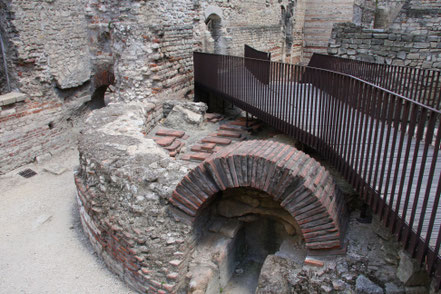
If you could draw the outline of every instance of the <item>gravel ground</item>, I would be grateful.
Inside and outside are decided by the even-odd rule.
[[[78,163],[78,153],[74,150],[70,150],[45,163],[29,165],[0,177],[0,293],[134,293],[117,276],[113,275],[95,255],[81,228],[75,195],[75,190],[73,178],[73,169]],[[16,174],[26,168],[31,168],[37,172],[36,176],[26,179]],[[64,169],[63,173],[56,175]]]

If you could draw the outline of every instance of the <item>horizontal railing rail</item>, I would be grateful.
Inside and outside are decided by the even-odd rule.
[[[194,52],[195,93],[199,94],[205,91],[227,100],[279,130],[313,148],[332,163],[392,232],[404,245],[405,249],[429,270],[435,276],[439,286],[441,282],[441,262],[439,254],[441,243],[441,211],[439,202],[441,193],[441,158],[439,154],[441,137],[441,112],[434,108],[353,76],[330,70],[238,57],[209,54]],[[252,64],[253,72],[269,74],[268,84],[262,83],[247,68],[246,64]]]
[[[368,62],[326,55],[314,53],[308,65],[307,66],[321,68],[343,73],[357,77],[381,87],[424,104],[433,108],[441,109],[441,71],[437,70],[382,64]]]

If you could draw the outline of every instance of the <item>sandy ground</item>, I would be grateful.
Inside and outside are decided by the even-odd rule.
[[[134,293],[123,282],[110,272],[96,256],[82,231],[75,196],[75,189],[73,179],[73,169],[78,163],[78,156],[76,150],[70,150],[46,163],[29,165],[0,177],[0,293]],[[37,176],[27,179],[23,178],[16,173],[30,167],[37,172]],[[45,168],[54,171],[65,168],[67,170],[59,175],[46,171]]]

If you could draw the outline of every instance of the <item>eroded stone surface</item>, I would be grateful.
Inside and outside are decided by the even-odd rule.
[[[356,291],[356,278],[363,274],[385,291],[387,283],[393,283],[401,289],[403,285],[395,275],[399,261],[397,245],[392,242],[393,238],[376,223],[372,225],[358,224],[352,216],[345,242],[348,246],[346,256],[326,257],[310,255],[300,237],[301,230],[291,216],[280,209],[280,205],[267,195],[263,196],[253,190],[247,189],[240,193],[224,193],[215,206],[220,221],[207,224],[206,232],[215,236],[203,255],[195,252],[204,252],[200,226],[194,227],[194,219],[168,202],[177,184],[186,177],[197,164],[170,157],[167,151],[152,141],[155,132],[164,127],[157,125],[159,120],[148,120],[163,115],[148,115],[163,109],[157,105],[137,102],[125,105],[111,104],[106,108],[95,112],[86,122],[88,128],[84,131],[80,141],[80,168],[76,176],[81,214],[83,225],[94,247],[112,271],[124,278],[131,287],[141,292],[159,290],[170,293],[179,289],[191,290],[195,293],[203,293],[208,289],[215,291],[228,280],[228,276],[239,276],[247,267],[234,268],[224,261],[229,260],[228,248],[239,234],[240,230],[264,218],[268,218],[278,223],[278,230],[283,230],[287,236],[294,235],[280,243],[275,256],[289,261],[278,263],[279,270],[287,274],[280,277],[280,285],[286,285],[295,293],[321,293],[331,291]],[[188,139],[178,139],[184,141],[197,142],[219,126],[202,125],[200,130],[190,131]],[[323,267],[313,267],[304,263],[306,255],[323,262]],[[262,178],[265,165],[261,163],[253,179]],[[228,181],[252,181],[253,177],[230,178],[221,177]],[[300,265],[294,272],[281,266],[292,262]],[[272,182],[260,181],[258,186],[264,188]],[[262,150],[274,143],[262,141]],[[284,154],[267,150],[275,158]],[[189,184],[187,192],[195,191],[195,186]],[[188,180],[204,179],[199,175]],[[238,152],[246,152],[248,148],[242,148]],[[248,168],[248,163],[237,167]],[[215,188],[207,185],[205,191]],[[320,183],[315,180],[308,184]],[[311,159],[304,157],[306,163]],[[420,288],[408,288],[413,291]]]

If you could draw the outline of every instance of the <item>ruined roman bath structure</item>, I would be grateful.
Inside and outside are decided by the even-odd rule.
[[[257,121],[246,122],[238,110],[221,105],[227,114],[214,114],[204,103],[194,103],[193,51],[243,56],[244,45],[270,53],[272,61],[306,65],[314,52],[379,63],[441,70],[441,5],[439,1],[411,0],[241,0],[124,1],[108,0],[74,0],[14,1],[0,0],[0,175],[33,161],[42,162],[72,146],[79,146],[81,164],[75,174],[82,225],[94,248],[112,271],[141,293],[220,293],[249,269],[253,280],[248,290],[264,293],[292,293],[354,291],[360,275],[382,290],[409,287],[416,292],[427,285],[425,278],[409,284],[395,275],[401,259],[382,240],[366,249],[354,231],[358,228],[349,212],[356,206],[341,180],[320,157]],[[321,252],[328,252],[337,259],[322,265]],[[278,272],[278,278],[271,277],[270,272]]]

